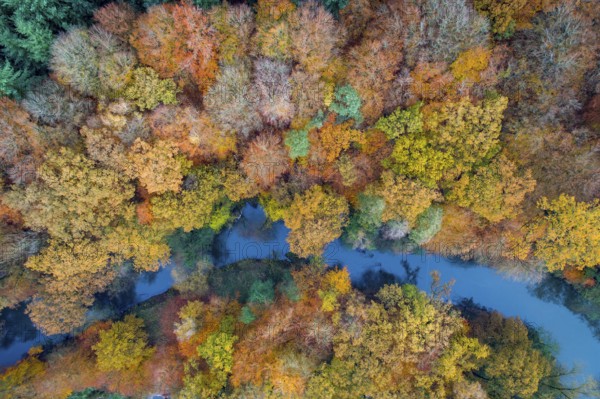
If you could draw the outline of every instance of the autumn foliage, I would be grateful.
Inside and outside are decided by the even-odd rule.
[[[553,366],[531,341],[525,326],[490,315],[465,322],[449,306],[410,287],[386,286],[367,302],[352,286],[345,269],[325,270],[318,261],[329,243],[338,239],[358,250],[375,248],[445,250],[448,254],[565,278],[582,298],[598,303],[600,162],[598,49],[600,8],[592,1],[516,0],[264,0],[230,3],[213,0],[166,1],[5,1],[0,2],[0,186],[0,240],[8,262],[0,261],[0,308],[28,300],[27,313],[36,326],[49,335],[85,329],[99,299],[111,298],[136,271],[155,271],[171,260],[187,259],[193,268],[175,270],[183,297],[169,303],[159,322],[131,316],[111,324],[93,324],[80,338],[79,348],[63,347],[48,362],[74,365],[45,368],[37,353],[7,371],[0,383],[11,385],[10,397],[39,397],[40,386],[60,397],[110,390],[134,397],[160,390],[158,379],[181,397],[284,397],[333,398],[382,397],[482,398],[533,397]],[[248,202],[260,202],[267,215],[266,223],[281,221],[289,231],[289,250],[303,267],[283,279],[265,278],[248,281],[249,298],[220,298],[209,288],[210,274],[197,259],[196,239],[209,248]],[[519,381],[513,370],[527,369],[527,381]],[[489,245],[500,250],[484,257],[479,250]],[[502,337],[488,338],[482,331],[489,327]]]

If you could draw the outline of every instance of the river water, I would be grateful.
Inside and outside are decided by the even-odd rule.
[[[600,378],[600,338],[594,334],[594,328],[579,315],[568,309],[559,298],[539,294],[545,282],[518,281],[487,266],[458,261],[428,253],[410,254],[395,253],[388,251],[357,251],[344,245],[338,240],[328,245],[324,252],[326,263],[347,266],[354,284],[368,288],[370,282],[383,279],[411,282],[424,291],[430,291],[432,281],[431,272],[438,271],[443,282],[454,281],[450,297],[455,302],[465,298],[472,298],[475,303],[500,312],[506,316],[519,317],[529,324],[543,330],[558,346],[557,359],[566,367],[576,366],[580,372],[580,377],[589,376]],[[248,204],[244,208],[241,216],[232,227],[219,234],[215,242],[214,262],[217,267],[248,258],[285,258],[288,248],[285,239],[289,231],[282,223],[266,224],[266,218],[261,208]],[[17,362],[31,347],[51,340],[56,341],[62,337],[47,337],[37,331],[23,312],[23,306],[17,309],[5,310],[0,316],[4,333],[0,338],[0,367],[8,366]],[[143,273],[132,283],[127,300],[130,306],[166,291],[174,282],[171,272],[174,266],[170,264],[155,273]]]

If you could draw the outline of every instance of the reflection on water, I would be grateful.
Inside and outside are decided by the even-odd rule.
[[[22,305],[14,309],[4,309],[1,314],[1,318],[3,322],[0,337],[0,347],[7,348],[20,343],[36,340],[39,334],[32,324],[28,316],[24,312],[25,304]]]
[[[495,309],[510,317],[519,317],[531,325],[547,331],[560,347],[557,357],[566,367],[579,366],[584,374],[600,378],[600,342],[595,325],[587,322],[576,311],[583,310],[585,301],[580,299],[576,306],[568,306],[574,303],[574,295],[558,295],[556,290],[568,290],[569,286],[560,280],[547,278],[538,283],[518,281],[491,268],[425,252],[409,254],[389,251],[358,251],[343,245],[338,239],[325,247],[324,258],[329,265],[342,265],[347,267],[356,286],[370,293],[376,292],[378,286],[392,282],[407,282],[417,285],[420,289],[430,292],[432,284],[431,272],[439,271],[443,283],[455,282],[452,288],[452,300],[457,303],[464,298],[472,298],[474,302],[491,309]],[[241,220],[230,229],[219,235],[216,243],[220,254],[215,260],[219,266],[250,257],[283,259],[289,248],[285,240],[289,231],[281,222],[275,223],[268,228],[264,227],[265,217],[260,207],[246,205]],[[261,231],[249,231],[249,225]],[[264,241],[256,237],[268,237]]]
[[[331,265],[343,265],[347,267],[355,285],[370,295],[383,285],[395,282],[414,284],[429,293],[432,285],[431,271],[439,271],[443,284],[454,280],[452,299],[457,302],[464,298],[472,298],[474,302],[491,309],[497,310],[507,316],[518,316],[529,324],[547,331],[560,347],[557,359],[567,367],[579,365],[584,374],[600,378],[600,344],[598,330],[598,319],[587,322],[575,312],[597,313],[600,317],[600,309],[593,309],[576,295],[570,287],[556,278],[546,278],[540,283],[529,283],[512,279],[491,268],[423,252],[410,254],[396,253],[389,251],[357,251],[345,246],[338,240],[327,246],[324,253],[325,261]],[[217,236],[213,248],[214,264],[220,266],[248,258],[271,258],[284,259],[289,248],[285,240],[289,231],[281,222],[267,225],[264,213],[260,207],[246,205],[241,216],[232,227]],[[37,335],[21,308],[1,313],[7,332],[0,348],[0,367],[15,363],[32,346],[31,339]],[[105,307],[107,303],[114,308],[123,309],[167,290],[174,283],[171,274],[173,266],[169,265],[155,273],[139,274],[134,284],[122,286],[125,293],[111,298],[106,294],[101,302]]]
[[[530,287],[533,294],[544,301],[556,303],[566,307],[575,313],[586,316],[584,318],[589,325],[596,338],[600,341],[600,307],[596,306],[592,303],[581,296],[573,286],[566,284],[563,280],[551,275],[547,275],[543,281],[539,284],[534,285]]]
[[[134,305],[166,291],[172,286],[174,281],[171,275],[174,266],[170,264],[153,273],[148,272],[132,274],[127,274],[116,280],[112,287],[105,293],[98,295],[94,308],[88,312],[88,319],[94,319],[112,317],[121,313]],[[0,368],[14,364],[24,356],[31,347],[49,345],[65,339],[69,335],[59,335],[47,336],[36,329],[25,312],[26,304],[22,304],[14,309],[4,309],[0,314],[0,319],[3,323],[0,327]]]
[[[57,335],[48,337],[35,328],[31,321],[25,312],[26,304],[22,304],[14,309],[4,309],[0,314],[0,319],[2,323],[0,326],[0,368],[12,365],[20,359],[27,353],[29,349],[35,346],[46,345],[62,340],[65,336]]]

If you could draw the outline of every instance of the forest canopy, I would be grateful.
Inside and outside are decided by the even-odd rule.
[[[220,230],[239,203],[258,198],[272,221],[282,220],[290,230],[291,251],[303,257],[319,256],[326,243],[341,237],[355,248],[372,248],[383,243],[432,246],[468,257],[474,247],[500,242],[499,254],[484,260],[502,262],[516,258],[535,267],[541,259],[552,272],[593,269],[598,265],[598,157],[593,154],[598,143],[597,102],[597,31],[592,27],[599,8],[567,1],[509,5],[492,1],[409,0],[330,2],[258,1],[255,5],[199,2],[111,3],[96,8],[58,2],[39,16],[52,21],[47,49],[34,54],[27,43],[38,40],[32,32],[4,42],[5,65],[34,64],[51,72],[40,84],[2,98],[0,156],[3,175],[2,211],[3,229],[26,241],[36,237],[42,250],[25,262],[26,273],[35,272],[43,278],[30,309],[35,322],[52,333],[80,325],[83,308],[112,281],[115,268],[130,260],[141,270],[154,270],[169,257],[167,238],[180,229],[186,232],[206,228]],[[43,315],[63,299],[74,306],[70,317],[60,318],[65,325],[44,326]],[[24,6],[5,2],[6,36],[20,25]],[[466,219],[446,223],[459,208]],[[71,22],[86,21],[70,29],[53,12]],[[454,242],[443,241],[447,231],[454,230]],[[17,264],[8,274],[23,272]]]
[[[292,255],[318,264],[326,244],[339,239],[356,249],[429,250],[531,274],[550,273],[565,280],[579,293],[600,306],[600,97],[598,3],[570,0],[523,1],[491,0],[260,0],[251,2],[132,0],[123,1],[5,0],[0,3],[0,145],[0,309],[26,301],[29,318],[47,335],[81,330],[86,324],[86,313],[100,294],[108,292],[126,268],[154,272],[171,259],[174,237],[213,237],[236,218],[245,202],[260,202],[270,222],[281,221],[290,231],[288,241]],[[350,335],[337,325],[324,342],[306,332],[307,342],[325,346],[307,358],[298,347],[267,348],[262,355],[271,379],[244,368],[239,356],[252,356],[252,336],[235,336],[227,320],[240,312],[247,324],[269,322],[259,314],[276,299],[274,287],[256,285],[252,307],[216,302],[218,317],[187,350],[182,397],[214,397],[230,382],[240,397],[252,397],[255,387],[270,383],[282,392],[304,392],[310,398],[391,395],[472,398],[532,397],[551,366],[537,354],[522,327],[493,320],[480,321],[518,332],[512,343],[534,363],[524,387],[502,380],[507,367],[517,367],[510,351],[489,352],[495,344],[477,341],[453,312],[405,287],[383,288],[376,301],[353,306],[347,290],[334,281],[313,292],[321,303],[327,329],[344,320],[328,315],[344,303],[345,315],[359,321],[362,330]],[[120,341],[138,355],[134,358],[98,362],[101,370],[121,371],[164,353],[151,352],[138,319],[128,318],[102,330],[94,349],[101,359],[116,351],[108,341]],[[368,332],[390,327],[425,339],[400,348],[392,336],[373,343]],[[423,323],[440,332],[438,347],[430,348]],[[462,377],[476,370],[487,377],[476,383]],[[393,370],[393,358],[401,353],[407,366]],[[198,269],[189,273],[197,283],[206,279]],[[437,350],[438,359],[423,359],[426,350]],[[189,310],[195,318],[195,324],[207,309]],[[407,372],[406,386],[393,385]],[[283,318],[283,308],[269,312]],[[357,369],[362,358],[370,367]],[[38,369],[33,356],[28,367]]]

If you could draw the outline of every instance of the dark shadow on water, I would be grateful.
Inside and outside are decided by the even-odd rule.
[[[373,297],[383,286],[392,284],[401,283],[400,278],[393,274],[380,269],[369,269],[363,273],[359,281],[354,285],[368,297]]]
[[[403,260],[401,263],[404,273],[402,276],[388,272],[382,269],[381,266],[376,266],[365,271],[357,281],[353,285],[368,297],[373,297],[384,285],[399,284],[409,284],[416,285],[420,271],[420,267],[412,267],[407,260]]]
[[[573,286],[556,276],[549,275],[539,283],[528,287],[531,293],[545,302],[549,302],[564,306],[582,319],[588,324],[596,339],[600,340],[600,306],[584,298]]]
[[[4,309],[0,314],[0,318],[3,322],[0,333],[0,348],[7,348],[17,341],[22,341],[20,342],[35,340],[39,335],[39,333],[25,312],[26,304],[22,304],[14,309]]]

